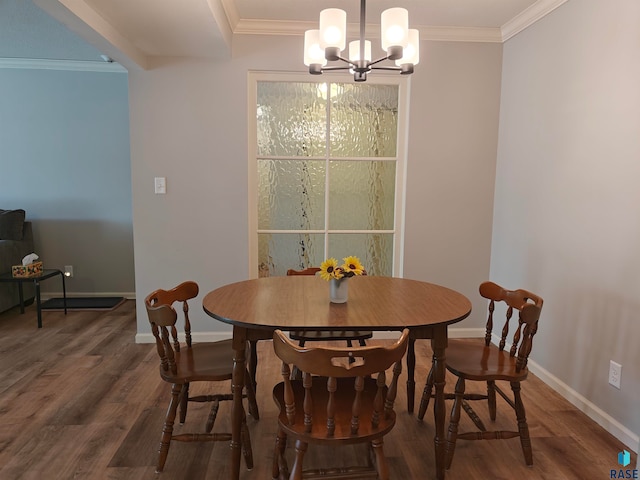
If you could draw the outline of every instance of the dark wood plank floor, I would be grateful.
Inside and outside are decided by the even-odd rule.
[[[160,380],[156,354],[152,345],[135,345],[135,304],[129,301],[112,312],[43,312],[43,329],[37,329],[35,307],[28,307],[24,316],[16,309],[0,314],[0,480],[35,479],[187,479],[191,480],[224,479],[228,477],[228,447],[222,443],[196,444],[173,443],[165,470],[160,476],[154,473],[157,446],[169,397],[169,387]],[[531,375],[522,387],[533,443],[534,467],[525,467],[518,440],[471,442],[460,442],[446,479],[610,479],[609,470],[617,468],[616,457],[625,446]],[[392,479],[433,479],[433,427],[431,410],[423,423],[406,413],[406,399],[403,387],[396,404],[398,423],[386,440],[385,451],[390,461]],[[255,463],[255,469],[249,472],[242,466],[241,479],[269,479],[276,423],[275,410],[270,390],[278,380],[279,365],[272,352],[270,342],[261,342],[259,349],[258,399],[261,415],[259,422],[249,417]],[[309,447],[308,465],[324,466],[328,462],[348,464],[367,454],[358,448],[343,448],[337,452],[321,447]],[[426,375],[430,353],[428,341],[419,341],[417,351],[417,377],[421,383]],[[184,428],[200,429],[206,418],[206,406],[193,405]],[[510,427],[511,411],[499,398],[497,423],[500,428]],[[229,403],[222,407],[215,431],[229,431]],[[486,408],[478,406],[478,413],[486,419]],[[461,428],[471,426],[464,415]],[[228,384],[215,389],[231,389]]]

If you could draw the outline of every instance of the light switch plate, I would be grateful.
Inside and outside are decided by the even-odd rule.
[[[166,194],[166,177],[155,177],[154,181],[155,189],[155,193],[158,194]]]

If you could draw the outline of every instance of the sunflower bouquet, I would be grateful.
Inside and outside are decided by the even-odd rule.
[[[358,257],[352,256],[343,258],[343,264],[340,266],[335,258],[330,258],[321,263],[320,270],[320,275],[323,279],[328,281],[332,279],[339,280],[343,278],[349,278],[357,275],[361,275],[365,274],[365,270]]]

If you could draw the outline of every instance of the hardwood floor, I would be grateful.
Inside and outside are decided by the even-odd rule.
[[[153,344],[138,345],[133,342],[136,331],[134,301],[128,301],[112,312],[43,312],[43,329],[37,329],[35,306],[28,307],[23,316],[17,308],[0,315],[0,366],[0,480],[35,479],[187,479],[191,480],[224,479],[228,477],[228,449],[222,444],[172,443],[164,473],[155,475],[156,452],[171,388],[159,378],[157,357]],[[534,466],[526,468],[518,439],[497,441],[459,442],[448,479],[610,479],[610,469],[617,469],[617,453],[626,447],[532,375],[523,385],[523,394],[533,444]],[[432,410],[421,423],[407,413],[403,374],[396,409],[399,418],[396,427],[386,438],[385,451],[389,459],[392,479],[433,479],[434,468]],[[258,400],[261,416],[259,422],[249,418],[255,466],[250,473],[242,464],[241,479],[270,479],[272,451],[276,427],[276,410],[271,397],[271,388],[278,380],[280,366],[272,352],[270,342],[259,342]],[[357,458],[366,458],[366,453],[352,448],[341,448],[339,452],[311,446],[305,464],[318,466],[353,463]],[[416,377],[421,391],[431,353],[426,340],[417,343]],[[186,423],[204,426],[209,407],[191,404]],[[511,428],[512,411],[498,398],[498,428]],[[229,405],[222,405],[214,431],[229,431]],[[476,401],[478,414],[489,423],[485,407]],[[471,422],[463,414],[460,429],[472,427]],[[449,381],[447,391],[454,389]]]

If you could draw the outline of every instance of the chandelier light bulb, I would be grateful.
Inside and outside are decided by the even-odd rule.
[[[329,48],[336,48],[340,51],[344,50],[346,45],[346,12],[340,9],[331,8],[320,11],[320,18],[319,32],[320,38],[320,48],[324,49]]]
[[[388,52],[391,47],[406,47],[408,43],[408,12],[406,9],[397,7],[388,9],[382,12],[381,17],[381,39],[382,49]]]
[[[409,41],[407,46],[403,50],[403,57],[395,61],[397,66],[401,66],[404,64],[408,64],[417,65],[419,62],[419,31],[416,29],[409,29],[409,33],[408,35]]]
[[[404,31],[401,26],[397,25],[393,25],[389,27],[386,33],[386,37],[390,45],[399,45],[403,43],[404,39]]]
[[[360,41],[353,41],[349,43],[349,59],[353,62],[360,60]],[[365,46],[364,59],[368,62],[370,62],[372,58],[371,51],[371,41],[365,41]]]
[[[308,30],[305,32],[304,43],[304,65],[309,66],[315,64],[326,65],[327,62],[325,58],[324,50],[320,47],[319,38],[319,30]]]
[[[324,32],[323,39],[325,44],[330,45],[340,44],[342,37],[341,33],[338,27],[334,26],[329,26]]]

